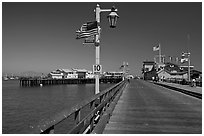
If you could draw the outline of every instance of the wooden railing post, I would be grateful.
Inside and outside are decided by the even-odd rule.
[[[54,134],[54,125],[52,125],[52,126],[45,130],[46,131],[41,132],[41,134]]]
[[[79,110],[75,112],[75,119],[74,117],[75,121],[76,126],[80,121],[80,116],[81,112],[80,114],[80,108]]]
[[[50,130],[49,134],[54,134],[54,125],[53,125]]]

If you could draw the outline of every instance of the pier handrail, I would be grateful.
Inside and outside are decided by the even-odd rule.
[[[114,98],[122,87],[126,84],[126,81],[124,80],[105,90],[77,104],[77,105],[73,107],[69,110],[65,110],[62,112],[58,114],[51,119],[46,121],[41,124],[40,124],[34,128],[33,129],[32,133],[36,134],[43,133],[55,133],[55,127],[64,121],[72,116],[74,116],[74,120],[73,121],[75,125],[69,130],[65,133],[83,133],[87,130],[91,132],[93,129],[95,124],[94,124],[100,117],[106,109],[106,107],[108,107],[110,102],[113,101]],[[81,112],[83,108],[88,107],[86,106],[90,107],[90,111],[91,110],[84,118],[81,118]]]

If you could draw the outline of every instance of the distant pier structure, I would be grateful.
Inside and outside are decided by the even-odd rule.
[[[90,84],[95,83],[95,79],[93,78],[89,79],[83,78],[79,79],[81,78],[77,79],[20,79],[20,86],[37,86],[52,85],[69,84]],[[100,81],[100,83],[117,83],[123,80],[121,79],[123,78],[101,78]]]

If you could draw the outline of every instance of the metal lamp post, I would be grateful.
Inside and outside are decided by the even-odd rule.
[[[190,72],[190,52],[184,53],[183,51],[182,56],[183,57],[185,57],[186,54],[188,57],[188,77],[189,83],[191,81]]]
[[[191,81],[190,72],[190,52],[186,53],[188,56],[188,75],[189,83]]]
[[[98,3],[95,10],[95,15],[97,23],[100,24],[100,13],[103,12],[110,12],[110,15],[109,13],[108,18],[110,25],[111,28],[115,28],[116,26],[117,17],[118,19],[119,17],[116,12],[118,10],[114,8],[116,7],[112,7],[112,9],[101,9]],[[96,54],[96,65],[100,65],[100,32],[101,34],[100,29],[101,29],[99,25],[98,26],[99,31],[98,35],[95,36],[95,40]],[[95,94],[99,93],[99,73],[96,73],[95,76]]]
[[[125,80],[127,71],[126,67],[127,69],[128,66],[128,61],[127,63],[125,62],[124,61],[122,67],[123,65],[123,80]]]

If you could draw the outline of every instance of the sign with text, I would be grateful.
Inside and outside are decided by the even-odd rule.
[[[95,42],[95,38],[94,37],[90,37],[85,39],[83,44],[94,44]]]
[[[87,39],[83,42],[89,44],[94,44],[95,42],[95,40]]]
[[[96,74],[102,74],[102,65],[96,64],[97,65],[93,65],[93,73]]]

